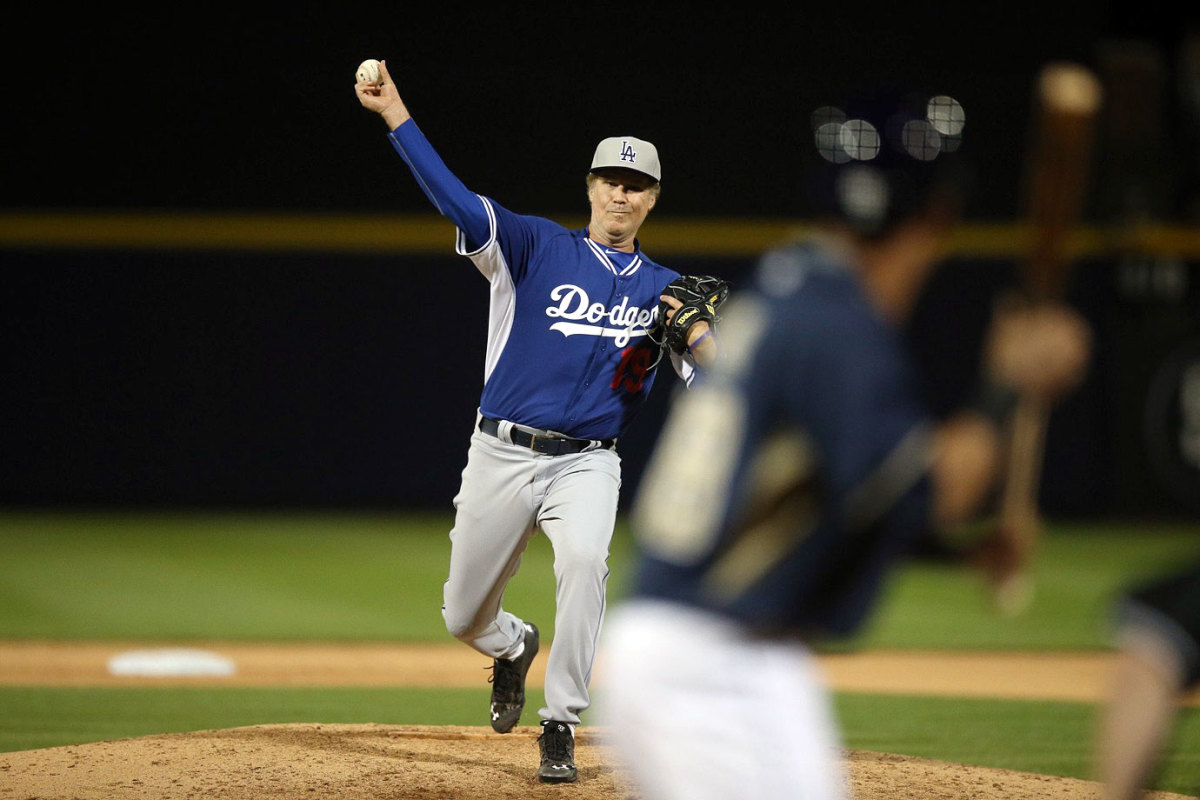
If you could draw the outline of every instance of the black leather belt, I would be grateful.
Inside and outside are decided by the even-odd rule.
[[[556,455],[578,453],[594,445],[596,440],[579,439],[536,435],[514,427],[510,431],[510,437],[513,444],[530,449],[541,454]],[[482,417],[478,428],[484,433],[495,437],[499,437],[499,421],[486,417]],[[615,445],[616,439],[600,440],[600,449],[610,449]]]

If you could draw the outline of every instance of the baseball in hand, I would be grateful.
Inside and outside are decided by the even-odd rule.
[[[380,62],[375,59],[367,59],[362,62],[357,69],[356,76],[358,82],[363,83],[381,84],[380,67]]]

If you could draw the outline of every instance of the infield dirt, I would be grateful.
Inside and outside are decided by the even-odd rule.
[[[164,798],[213,798],[233,800],[324,797],[468,800],[571,796],[572,800],[639,799],[610,757],[602,731],[581,727],[577,754],[581,781],[569,786],[542,786],[532,777],[537,761],[536,728],[523,726],[503,737],[485,727],[312,724],[263,725],[110,741],[0,754],[0,799],[39,798]],[[342,685],[481,686],[481,657],[454,643],[435,646],[211,643],[187,644],[224,655],[238,664],[236,674],[222,677],[138,677],[109,675],[108,658],[145,643],[0,642],[0,685]],[[1082,701],[1092,703],[1105,695],[1110,656],[1102,653],[910,653],[888,652],[828,656],[823,659],[831,685],[837,690]],[[1094,782],[862,751],[845,752],[847,771],[857,800],[959,800],[1069,800],[1100,797]],[[1160,792],[1146,795],[1154,800],[1178,800],[1185,796]],[[539,686],[543,676],[536,663],[529,682]]]

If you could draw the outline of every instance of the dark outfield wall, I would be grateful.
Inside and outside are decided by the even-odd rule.
[[[463,461],[482,378],[487,301],[485,285],[469,263],[456,257],[364,258],[193,253],[72,255],[7,252],[4,257],[7,282],[0,303],[3,356],[0,504],[11,506],[147,506],[449,509]],[[1177,510],[1185,506],[1147,464],[1139,418],[1155,366],[1191,334],[1185,308],[1178,318],[1117,301],[1112,266],[1090,265],[1075,299],[1097,325],[1098,362],[1086,387],[1055,415],[1048,444],[1044,498],[1049,512],[1074,515],[1129,511]],[[942,412],[964,398],[974,381],[973,360],[993,292],[1009,278],[1003,265],[981,262],[946,265],[919,307],[911,336],[935,407]],[[623,444],[627,503],[676,382],[669,370]],[[675,267],[745,280],[744,261],[675,260]]]

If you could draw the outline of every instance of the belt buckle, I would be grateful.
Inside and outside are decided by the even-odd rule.
[[[535,433],[530,433],[529,449],[534,452],[542,452],[537,449],[536,441],[537,442],[539,435]],[[553,437],[539,437],[544,439],[548,439]]]

